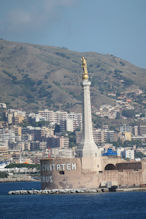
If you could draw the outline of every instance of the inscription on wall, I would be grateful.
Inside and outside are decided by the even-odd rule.
[[[53,179],[52,176],[41,176],[41,182],[46,183],[53,183]]]
[[[53,164],[43,163],[42,163],[41,167],[42,171],[65,171],[65,170],[69,171],[76,170],[76,163],[69,163],[57,164],[51,163]]]

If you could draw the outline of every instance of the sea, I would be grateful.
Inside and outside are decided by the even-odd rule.
[[[0,183],[0,219],[53,219],[67,219],[65,218],[74,219],[84,219],[88,218],[95,219],[93,218],[102,219],[109,219],[107,218],[116,219],[146,219],[146,192],[117,192],[94,194],[64,194],[42,195],[8,195],[8,191],[12,190],[29,189],[40,189],[40,182],[14,182],[12,183]]]

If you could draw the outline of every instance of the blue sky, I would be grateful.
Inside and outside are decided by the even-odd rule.
[[[146,68],[146,0],[24,0],[0,0],[0,38],[12,41],[26,42],[44,45],[63,47],[76,51],[93,51],[104,54],[112,54],[128,61],[140,67]]]

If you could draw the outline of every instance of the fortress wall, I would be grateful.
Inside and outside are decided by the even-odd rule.
[[[103,156],[101,160],[102,170],[104,170],[106,165],[109,164],[117,165],[115,164],[123,162],[127,163],[128,162],[124,160],[120,157],[112,157],[108,156],[110,157],[104,156],[106,157]]]
[[[86,170],[98,172],[102,170],[101,157],[83,157],[81,158],[82,166],[82,170],[85,170],[86,172]]]
[[[118,185],[118,171],[117,170],[113,170],[111,171],[104,171],[101,173],[99,173],[99,185],[103,185],[107,183],[108,182],[112,182],[112,185]]]
[[[143,178],[143,184],[146,184],[146,160],[144,160],[143,162],[142,160],[142,164]]]
[[[97,172],[90,170],[83,170],[81,167],[82,163],[82,159],[78,158],[65,159],[67,158],[60,159],[54,158],[56,159],[49,159],[41,160],[41,175],[42,189],[52,189],[57,188],[55,189],[80,188],[97,188],[98,183],[97,182],[98,177]]]
[[[42,189],[56,189],[79,188],[97,188],[101,185],[106,184],[111,181],[112,185],[130,186],[144,184],[146,179],[146,173],[144,170],[146,163],[143,163],[143,169],[136,170],[132,169],[114,170],[105,170],[101,171],[99,168],[100,164],[98,166],[98,159],[88,158],[53,158],[55,159],[50,158],[50,159],[41,160],[41,175]],[[118,160],[117,159],[113,159],[115,165]],[[113,163],[111,159],[108,163]],[[105,161],[104,165],[107,163]]]
[[[126,185],[130,186],[143,184],[142,170],[137,171],[131,170],[124,170],[121,172],[120,172],[117,170],[107,170],[100,174],[99,179],[101,184],[103,184],[103,182],[112,182],[112,185],[119,185],[126,186]]]
[[[123,172],[118,172],[119,184],[120,185],[129,185],[127,186],[139,185],[143,183],[142,172],[142,170],[137,171],[131,170],[123,170]]]

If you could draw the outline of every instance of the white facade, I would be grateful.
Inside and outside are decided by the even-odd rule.
[[[58,158],[56,157],[63,158],[74,158],[74,150],[71,149],[73,148],[62,148],[64,149],[56,148],[52,148],[51,151],[51,157],[54,158]]]
[[[132,149],[128,149],[130,150],[125,150],[124,153],[125,158],[127,159],[134,160],[134,150]]]
[[[74,131],[73,124],[73,119],[69,118],[66,120],[66,131],[73,132]]]
[[[94,140],[97,144],[101,144],[107,142],[114,142],[115,136],[115,132],[107,129],[94,129],[93,132]]]
[[[122,157],[123,157],[124,148],[117,148],[117,156]]]
[[[39,111],[38,115],[43,119],[43,120],[51,122],[55,124],[57,124],[61,125],[61,127],[63,131],[73,131],[78,128],[82,129],[81,128],[82,121],[82,117],[81,113],[75,113],[73,112],[69,113],[61,111],[55,111],[57,112],[51,111],[50,111],[46,109],[47,110]],[[74,124],[71,124],[72,123]]]

